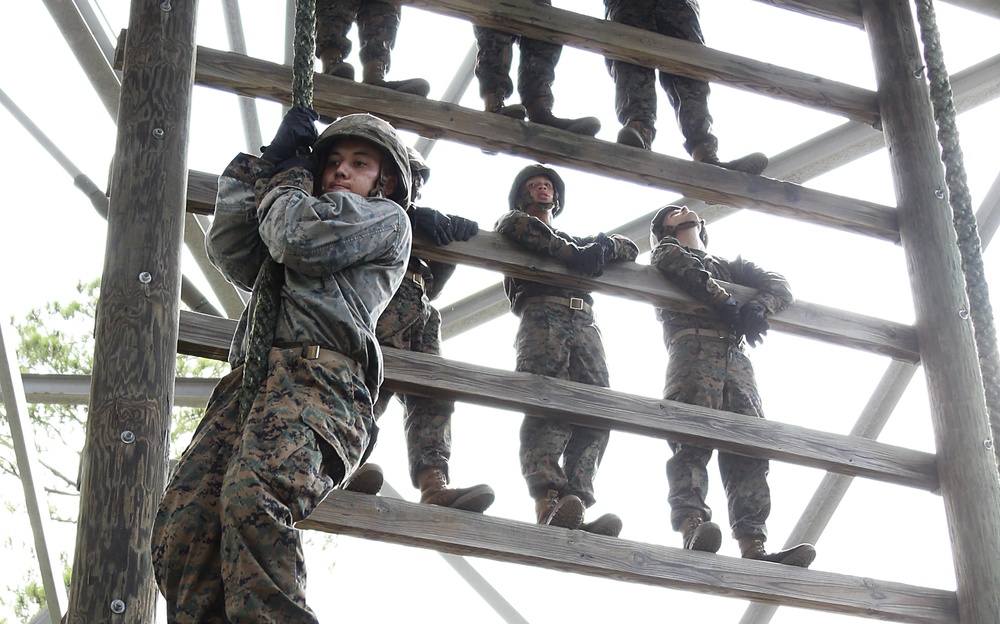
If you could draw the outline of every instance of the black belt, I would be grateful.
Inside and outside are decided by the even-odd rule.
[[[573,310],[583,311],[593,316],[592,307],[581,298],[574,297],[570,298],[551,296],[533,296],[524,299],[524,304],[534,303],[538,302],[553,303],[568,307]]]

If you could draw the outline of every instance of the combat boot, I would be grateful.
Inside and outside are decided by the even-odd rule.
[[[758,151],[730,161],[720,161],[713,146],[705,142],[695,147],[691,154],[694,161],[705,163],[731,170],[757,175],[763,172],[769,164],[767,156]]]
[[[631,121],[624,125],[620,130],[617,136],[617,143],[634,147],[641,149],[651,150],[651,146],[655,133],[654,127],[650,124],[640,121]]]
[[[421,492],[421,503],[480,513],[484,512],[495,501],[495,493],[490,486],[482,484],[467,488],[450,488],[446,487],[448,480],[443,470],[434,467],[422,469],[417,475],[418,485]]]
[[[378,494],[384,483],[384,478],[382,469],[377,464],[367,463],[357,469],[345,482],[342,486],[342,489],[349,491],[372,495]]]
[[[355,78],[355,68],[338,56],[334,57],[327,56],[320,54],[322,69],[324,74],[342,78],[353,81]]]
[[[496,113],[504,116],[523,121],[527,115],[525,107],[520,104],[504,105],[504,95],[497,93],[483,95],[485,112]]]
[[[585,507],[581,499],[573,494],[560,497],[558,490],[548,490],[546,496],[536,500],[536,515],[538,524],[556,526],[571,529],[579,528],[584,519]]]
[[[800,544],[791,548],[768,554],[764,548],[763,540],[758,537],[743,537],[738,540],[743,558],[772,562],[799,567],[806,568],[812,563],[816,556],[815,547],[809,544]]]
[[[552,113],[551,103],[543,100],[526,106],[528,118],[531,122],[545,125],[577,134],[594,137],[601,128],[600,121],[595,117],[585,117],[573,119],[556,117]]]
[[[601,516],[592,522],[584,523],[579,526],[580,530],[593,534],[614,537],[618,537],[622,529],[623,525],[621,518],[615,514],[608,513]]]
[[[430,85],[425,79],[418,78],[396,81],[386,81],[387,65],[379,61],[369,61],[363,64],[363,77],[362,82],[369,85],[390,89],[400,93],[404,93],[426,97],[430,90]]]
[[[706,521],[699,515],[687,517],[679,526],[683,537],[683,548],[716,554],[721,546],[722,536],[720,527],[714,522]]]

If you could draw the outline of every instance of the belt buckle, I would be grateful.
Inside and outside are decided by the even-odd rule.
[[[411,276],[411,280],[421,288],[424,288],[424,280],[423,276],[418,273],[412,271]]]
[[[320,354],[321,348],[319,345],[305,345],[302,349],[302,357],[306,359],[313,360],[318,359]]]
[[[582,311],[584,308],[584,300],[580,298],[569,298],[569,305],[570,309],[574,310],[578,310]]]

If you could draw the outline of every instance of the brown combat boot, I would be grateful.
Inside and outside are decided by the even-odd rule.
[[[528,118],[531,122],[545,125],[577,134],[594,137],[601,128],[600,120],[595,117],[585,117],[573,119],[555,117],[552,112],[553,101],[548,98],[542,98],[537,101],[526,105]]]
[[[769,163],[767,156],[758,151],[730,161],[720,161],[714,147],[706,142],[693,148],[691,155],[694,161],[712,165],[735,171],[758,175],[764,171]]]
[[[556,526],[571,529],[579,528],[584,519],[585,507],[581,499],[573,494],[560,497],[558,490],[548,490],[546,496],[536,500],[536,515],[538,524]]]
[[[651,146],[655,134],[655,130],[653,126],[642,121],[631,121],[622,127],[617,136],[617,143],[651,151]]]
[[[326,53],[319,53],[323,73],[353,81],[355,77],[355,68],[338,56],[330,56]]]
[[[738,540],[743,558],[765,561],[806,568],[812,563],[816,556],[815,547],[809,544],[801,544],[791,548],[768,554],[764,548],[763,540],[758,537],[743,537]]]
[[[520,104],[505,105],[503,95],[499,93],[492,93],[483,96],[485,112],[496,113],[504,116],[523,121],[527,117],[527,112],[524,106]]]
[[[377,464],[367,463],[357,469],[342,485],[342,489],[349,491],[372,495],[378,494],[384,483],[384,478],[382,469]]]
[[[495,493],[490,486],[482,484],[467,488],[446,488],[448,480],[443,470],[436,468],[425,468],[418,473],[418,485],[421,492],[420,503],[437,505],[456,509],[481,513],[485,511],[495,501]]]
[[[422,97],[426,97],[430,90],[430,85],[425,79],[418,78],[396,81],[386,81],[385,78],[388,68],[385,64],[379,61],[369,61],[363,64],[363,77],[362,82],[369,85],[385,88],[401,93],[413,94]]]
[[[580,530],[594,534],[614,537],[618,537],[622,529],[623,525],[621,518],[615,514],[608,513],[601,516],[592,522],[584,523],[579,526]]]
[[[714,522],[706,521],[699,515],[687,517],[679,527],[683,537],[683,548],[716,554],[721,546],[722,534],[719,526]]]

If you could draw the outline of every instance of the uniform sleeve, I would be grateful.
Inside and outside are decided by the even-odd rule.
[[[777,273],[764,270],[752,262],[737,257],[734,261],[729,263],[731,275],[734,283],[752,288],[757,291],[752,300],[760,303],[767,308],[769,315],[776,314],[790,305],[794,300],[789,284],[783,276]]]
[[[730,295],[717,280],[712,277],[700,258],[679,244],[677,240],[671,237],[665,237],[657,244],[652,253],[649,263],[688,294],[700,301],[713,306],[725,304]]]
[[[295,180],[296,170],[292,168],[288,184],[275,184],[264,194],[257,211],[260,237],[276,261],[295,271],[318,277],[328,276],[359,263],[377,262],[382,258],[396,255],[405,246],[405,255],[409,254],[411,235],[410,225],[404,211],[390,199],[368,198],[345,192],[328,193],[317,199]]]
[[[612,258],[605,259],[621,262],[634,262],[639,253],[637,245],[630,239],[622,235],[616,234],[612,234],[607,237],[614,242],[615,248],[614,254]]]
[[[499,219],[495,227],[497,232],[521,246],[531,251],[545,254],[565,262],[571,260],[581,247],[569,237],[551,228],[537,218],[520,211],[511,211]]]
[[[260,158],[241,153],[227,167],[220,178],[213,222],[206,233],[206,251],[211,261],[229,281],[246,290],[251,290],[260,267],[267,255],[267,249],[259,235],[255,195],[255,186],[257,182],[268,177],[274,168]]]

